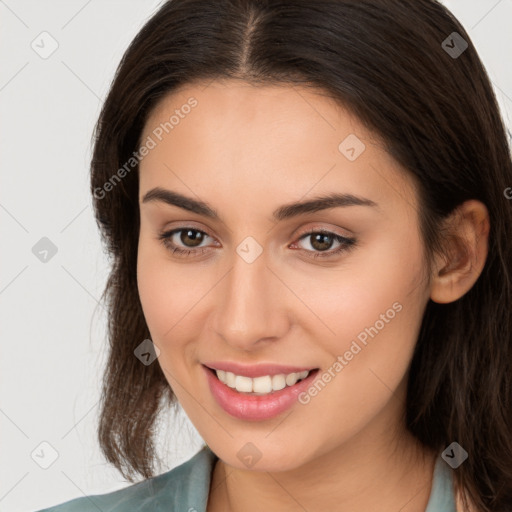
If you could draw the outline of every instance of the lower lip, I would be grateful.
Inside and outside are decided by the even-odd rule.
[[[237,418],[245,420],[259,421],[269,419],[277,416],[289,408],[297,401],[298,395],[310,386],[319,370],[314,370],[303,380],[299,381],[295,385],[286,387],[281,390],[270,393],[267,395],[249,395],[240,393],[221,382],[211,370],[203,366],[211,392],[219,405],[229,414]]]

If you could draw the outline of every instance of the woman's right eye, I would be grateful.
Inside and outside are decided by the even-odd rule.
[[[181,256],[187,256],[193,254],[204,254],[206,247],[195,249],[205,238],[210,236],[203,231],[189,227],[184,227],[161,233],[158,238],[163,244],[167,248],[174,254]],[[186,244],[190,242],[191,246],[184,246],[177,245],[175,236],[179,233],[182,234],[178,237],[180,242]]]

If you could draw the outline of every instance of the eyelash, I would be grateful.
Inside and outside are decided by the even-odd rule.
[[[298,239],[298,241],[314,234],[322,234],[330,236],[337,242],[341,244],[337,249],[325,251],[313,251],[301,249],[307,253],[315,253],[307,256],[312,259],[323,258],[331,258],[349,250],[355,247],[357,242],[355,238],[348,238],[323,229],[312,230],[302,234]],[[183,249],[175,245],[171,240],[174,234],[187,230],[198,232],[210,236],[204,231],[191,227],[183,227],[159,234],[158,238],[166,248],[170,250],[173,255],[176,254],[180,257],[186,257],[193,253],[197,255],[203,254],[207,248],[191,249]]]

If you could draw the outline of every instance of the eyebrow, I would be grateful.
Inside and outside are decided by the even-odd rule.
[[[304,214],[316,212],[336,207],[359,206],[365,206],[378,208],[378,204],[369,199],[346,193],[333,193],[328,195],[318,196],[310,200],[302,202],[295,202],[283,205],[273,211],[273,219],[280,221]],[[157,202],[161,202],[178,207],[197,214],[216,220],[220,219],[218,212],[207,203],[181,194],[177,192],[159,187],[155,187],[147,192],[142,199],[142,203]]]

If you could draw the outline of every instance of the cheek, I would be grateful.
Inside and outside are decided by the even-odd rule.
[[[203,323],[198,317],[201,313],[201,302],[213,287],[215,283],[215,276],[211,276],[206,272],[198,272],[193,266],[170,260],[165,249],[153,240],[149,240],[141,235],[139,242],[137,265],[137,279],[139,295],[145,319],[153,340],[161,350],[165,360],[170,352],[177,350],[189,340],[199,338],[199,331]]]
[[[314,276],[302,280],[301,293],[316,316],[309,326],[311,339],[320,339],[322,346],[334,362],[339,355],[344,356],[352,370],[356,379],[358,374],[368,376],[368,368],[376,369],[395,384],[399,382],[409,363],[416,342],[427,297],[423,277],[421,242],[410,234],[394,238],[383,238],[381,243],[375,243],[371,251],[362,249],[346,260],[346,265],[337,272],[326,272],[324,277]]]
[[[310,387],[301,398],[309,417],[321,417],[328,406],[331,421],[315,428],[323,429],[325,439],[338,439],[340,431],[348,438],[361,430],[393,399],[392,405],[399,406],[401,399],[397,391],[407,373],[417,339],[426,300],[421,282],[421,254],[418,247],[410,245],[402,253],[398,244],[389,242],[389,246],[380,246],[376,252],[361,258],[335,280],[327,279],[309,295],[319,316],[332,332],[323,327],[314,335],[313,324],[319,325],[318,321],[311,323],[312,339],[316,339],[326,355],[320,376],[322,382]],[[393,400],[394,394],[398,400]]]
[[[141,234],[139,242],[137,265],[137,279],[139,295],[145,318],[154,341],[160,346],[164,338],[169,336],[184,314],[188,304],[190,293],[186,293],[187,288],[180,273],[175,265],[171,265],[166,259],[165,251],[158,244]]]
[[[169,262],[161,248],[154,248],[155,243],[145,245],[143,237],[139,244],[139,249],[137,267],[137,280],[140,299],[145,319],[153,342],[158,348],[160,352],[157,360],[170,386],[177,398],[182,404],[187,403],[187,394],[183,395],[183,384],[187,383],[186,387],[189,394],[194,386],[194,382],[189,380],[187,373],[188,364],[183,364],[193,357],[190,346],[186,341],[194,337],[189,320],[190,310],[199,299],[199,293],[195,293],[190,285],[194,280],[188,279],[180,271],[180,266]]]

